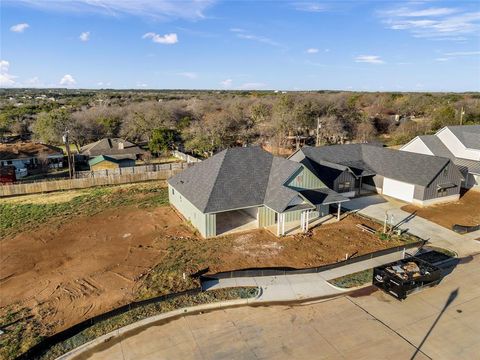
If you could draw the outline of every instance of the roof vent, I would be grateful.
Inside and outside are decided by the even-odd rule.
[[[124,143],[122,142],[118,142],[118,149],[123,150],[124,148]]]

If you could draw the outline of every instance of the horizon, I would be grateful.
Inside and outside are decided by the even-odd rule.
[[[6,0],[2,2],[0,88],[42,88],[140,90],[183,90],[290,91],[420,92],[480,92],[480,3],[471,1],[398,2],[306,1],[216,1],[131,0],[67,1]]]

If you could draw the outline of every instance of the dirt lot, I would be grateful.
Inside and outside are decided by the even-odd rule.
[[[480,224],[480,192],[468,191],[458,201],[450,203],[440,204],[422,208],[411,205],[404,206],[402,209],[413,214],[414,212],[419,216],[425,218],[446,228],[451,229],[454,224],[458,224],[470,226]]]
[[[143,298],[193,287],[192,279],[183,280],[183,273],[189,274],[208,267],[213,272],[252,267],[274,266],[306,267],[337,261],[356,251],[360,254],[398,245],[400,240],[382,241],[375,235],[360,231],[354,224],[361,223],[377,228],[376,224],[351,216],[339,222],[315,228],[311,234],[279,238],[264,230],[207,240],[197,237],[170,207],[157,205],[165,203],[165,193],[153,193],[148,189],[138,193],[122,190],[120,204],[116,192],[80,201],[82,211],[72,215],[57,214],[40,224],[28,224],[26,232],[17,227],[0,241],[0,318],[3,325],[16,321],[22,325],[23,350],[36,341],[36,336],[52,334],[83,320],[139,298]],[[9,200],[10,206],[25,206],[25,201],[40,202],[41,210],[57,202],[69,204],[77,198],[73,194],[58,193],[19,201]],[[132,205],[128,197],[133,195],[135,200],[148,206]],[[98,211],[92,213],[89,202],[93,202]]]

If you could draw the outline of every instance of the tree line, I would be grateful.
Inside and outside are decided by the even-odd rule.
[[[461,94],[326,92],[294,92],[290,93],[252,92],[132,92],[98,91],[86,93],[56,95],[59,99],[53,103],[38,103],[26,101],[20,106],[13,106],[3,97],[0,101],[0,133],[31,133],[34,139],[51,144],[61,144],[63,133],[68,130],[71,142],[78,147],[105,137],[121,137],[136,143],[147,143],[151,151],[157,154],[177,147],[203,157],[225,148],[244,145],[267,144],[274,149],[289,147],[298,137],[321,144],[330,144],[378,140],[392,145],[405,143],[417,135],[431,133],[446,125],[480,123],[480,95],[476,93]]]

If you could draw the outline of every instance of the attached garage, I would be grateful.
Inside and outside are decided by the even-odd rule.
[[[384,178],[383,185],[383,194],[398,199],[408,202],[412,202],[414,197],[415,185],[388,178]]]

